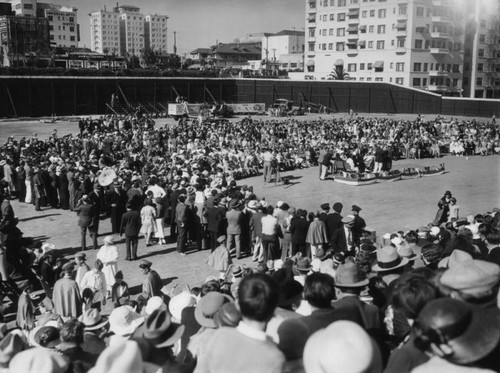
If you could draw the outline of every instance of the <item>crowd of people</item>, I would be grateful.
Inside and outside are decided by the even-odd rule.
[[[500,311],[497,299],[500,285],[500,209],[496,209],[473,216],[460,217],[457,201],[449,191],[438,201],[438,211],[433,222],[408,232],[394,231],[375,242],[356,204],[346,208],[340,201],[318,203],[318,211],[306,211],[290,201],[270,202],[254,193],[252,186],[237,184],[237,179],[264,171],[264,181],[269,183],[273,168],[316,166],[319,157],[329,158],[333,155],[359,162],[370,169],[387,167],[377,154],[383,151],[409,157],[423,157],[455,140],[490,141],[488,154],[499,151],[496,127],[479,123],[455,123],[361,119],[316,121],[301,123],[290,119],[275,121],[248,119],[236,123],[220,122],[210,125],[182,120],[178,126],[154,129],[146,118],[105,118],[81,121],[79,136],[58,137],[56,130],[46,142],[38,139],[8,140],[0,154],[3,164],[2,217],[0,233],[10,255],[35,271],[45,290],[41,299],[32,297],[33,282],[25,281],[17,302],[15,330],[0,325],[0,368],[7,372],[311,372],[371,372],[500,371]],[[40,209],[45,206],[76,211],[81,234],[81,251],[71,258],[61,258],[50,244],[23,256],[7,244],[16,220],[8,199],[15,197]],[[138,240],[143,234],[146,245],[176,242],[179,256],[193,250],[209,250],[207,264],[220,274],[180,291],[162,292],[162,282],[154,264],[138,256]],[[116,235],[126,236],[126,260],[136,260],[144,276],[140,295],[130,294],[125,273],[119,270],[119,255],[115,243]],[[87,230],[98,258],[89,266],[86,262]],[[113,235],[105,237],[99,249],[99,227],[108,217]],[[104,187],[100,174],[112,167],[116,175],[112,184]],[[245,267],[239,259],[251,255],[254,265]],[[107,302],[112,304],[110,315],[103,315]],[[168,224],[170,237],[164,235]]]

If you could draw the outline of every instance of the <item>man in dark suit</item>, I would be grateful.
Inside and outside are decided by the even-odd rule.
[[[347,256],[351,255],[354,256],[356,246],[354,242],[352,230],[354,219],[354,215],[349,215],[342,219],[342,228],[335,231],[332,239],[331,246],[335,253],[342,253]]]
[[[338,236],[339,232],[338,231],[343,227],[342,218],[341,214],[343,207],[342,203],[338,202],[333,204],[333,212],[327,215],[326,221],[326,225],[331,248],[334,248],[332,243],[334,239],[334,235]]]
[[[125,214],[128,197],[126,193],[123,189],[121,183],[115,182],[113,185],[113,189],[108,195],[108,199],[110,207],[110,217],[111,223],[112,233],[119,233],[122,215]]]
[[[224,217],[223,211],[219,207],[219,203],[220,203],[219,199],[213,199],[211,206],[207,209],[206,213],[207,225],[207,230],[210,236],[210,248],[212,253],[217,246],[217,238],[221,231],[221,223]]]
[[[318,217],[318,218],[326,224],[327,224],[327,218],[330,210],[330,206],[329,203],[322,203],[320,207],[322,211],[320,213]],[[327,231],[328,233],[328,230]]]
[[[142,270],[142,272],[145,276],[145,277],[142,283],[142,292],[137,299],[139,303],[146,304],[147,300],[155,296],[163,297],[163,294],[161,290],[162,286],[161,279],[157,272],[151,269],[152,263],[149,261],[142,259],[140,262],[139,266]]]
[[[91,204],[87,196],[83,196],[79,204],[75,209],[79,217],[78,224],[81,229],[81,247],[82,251],[86,249],[86,234],[88,228],[89,233],[93,241],[93,249],[95,250],[98,248],[97,243],[98,215],[96,212],[95,206]]]
[[[129,202],[126,207],[127,212],[122,215],[120,230],[120,236],[125,233],[127,255],[126,253],[126,260],[137,260],[137,256],[138,238],[142,224],[141,221],[140,213],[132,208],[131,204]]]
[[[363,218],[359,216],[359,213],[362,209],[358,206],[353,204],[352,209],[352,215],[354,216],[354,220],[352,228],[353,240],[356,247],[359,247],[364,228],[366,228],[366,224],[364,219]]]
[[[297,212],[296,217],[292,218],[290,227],[292,247],[292,257],[300,251],[305,257],[307,248],[306,239],[310,223],[306,219],[307,214],[306,210],[299,209]]]
[[[185,195],[181,195],[178,197],[178,201],[175,212],[175,219],[178,230],[177,243],[177,251],[181,254],[179,255],[185,256],[185,250],[187,235],[187,222],[188,214],[187,207],[185,203],[186,197]]]

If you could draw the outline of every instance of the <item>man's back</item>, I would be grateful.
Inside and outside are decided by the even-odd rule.
[[[280,373],[285,360],[283,353],[279,350],[275,344],[269,341],[250,337],[242,333],[236,328],[222,327],[215,333],[206,347],[206,352],[199,360],[195,370],[196,373],[210,372],[219,373],[248,373],[252,372],[259,373],[263,372],[270,373]]]
[[[127,236],[136,236],[140,233],[141,223],[140,213],[134,210],[130,210],[123,214],[122,218],[121,231]]]

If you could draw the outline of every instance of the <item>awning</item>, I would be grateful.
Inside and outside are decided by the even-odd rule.
[[[382,61],[375,61],[374,65],[373,63],[373,68],[376,69],[382,69],[384,66],[384,62]]]
[[[406,30],[407,26],[407,23],[405,22],[398,22],[395,27],[398,30]]]
[[[359,25],[359,30],[362,31],[366,31],[367,27],[366,25],[361,25],[360,27]]]
[[[315,66],[315,61],[313,60],[309,60],[306,65],[307,67],[314,66]]]
[[[358,45],[361,47],[364,47],[366,45],[366,41],[362,40],[363,41],[359,41]]]
[[[337,59],[334,65],[337,66],[343,66],[344,64],[344,63],[343,59]]]
[[[315,22],[316,18],[316,15],[309,15],[307,19],[310,21],[314,20]]]
[[[347,28],[347,32],[356,32],[358,31],[358,27],[356,26],[350,26]]]
[[[349,16],[354,16],[359,15],[359,9],[351,9],[353,10],[349,10],[347,14]]]

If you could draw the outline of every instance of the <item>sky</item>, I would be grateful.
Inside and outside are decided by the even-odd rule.
[[[249,33],[268,32],[276,32],[286,29],[302,30],[304,26],[305,0],[140,0],[132,1],[128,0],[119,5],[134,5],[140,7],[142,14],[160,14],[169,16],[168,27],[168,52],[173,53],[173,32],[176,31],[177,37],[177,49],[179,54],[187,53],[199,47],[208,47],[219,42],[230,42]],[[89,13],[106,7],[109,11],[116,5],[116,1],[98,0],[44,0],[44,1],[78,8],[78,22],[80,26],[80,46],[90,47]]]

